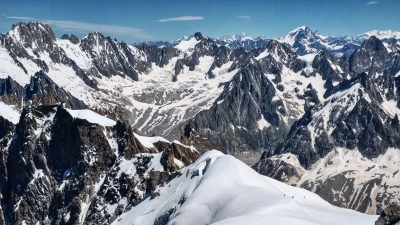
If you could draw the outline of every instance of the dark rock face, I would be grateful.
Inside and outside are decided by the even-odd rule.
[[[42,70],[31,77],[31,81],[29,85],[25,88],[26,90],[26,100],[31,101],[26,104],[41,105],[55,105],[61,103],[65,103],[69,107],[76,109],[81,109],[86,108],[85,104],[54,83]]]
[[[20,107],[21,105],[54,105],[64,103],[68,107],[75,109],[82,109],[87,107],[84,103],[73,96],[68,92],[53,82],[43,71],[38,71],[35,75],[31,77],[30,83],[23,87],[9,77],[5,79],[0,79],[0,100],[5,103],[10,105],[14,105]],[[21,99],[24,103],[22,104]]]
[[[283,161],[277,160],[273,160],[269,158],[266,158],[261,160],[252,166],[253,169],[257,171],[261,174],[266,176],[271,177],[279,181],[287,183],[288,182],[292,179],[295,180],[299,180],[301,177],[298,170],[292,165],[289,164]]]
[[[131,127],[126,121],[122,121],[118,120],[115,129],[119,145],[118,146],[119,154],[124,156],[128,160],[134,157],[136,154],[141,153],[147,152],[151,153],[155,153],[154,151],[150,151],[143,146],[135,137],[133,133],[133,131]]]
[[[263,74],[259,66],[250,64],[242,70],[232,79],[232,83],[226,84],[223,92],[217,101],[223,100],[223,103],[213,105],[210,110],[201,112],[194,118],[196,130],[201,130],[208,129],[207,138],[212,142],[219,143],[222,149],[232,154],[241,154],[241,149],[258,149],[262,151],[275,148],[277,143],[284,131],[285,127],[280,120],[279,112],[283,105],[282,101],[271,101],[275,94],[275,90],[272,84]],[[272,125],[265,130],[259,130],[257,121],[263,118]]]
[[[0,224],[6,224],[5,214],[5,210],[3,206],[5,202],[5,198],[8,198],[3,194],[7,189],[8,177],[8,173],[7,162],[9,154],[8,150],[9,144],[13,136],[13,133],[15,129],[15,125],[9,121],[0,116],[0,201],[2,205],[0,209]]]
[[[193,146],[199,151],[202,153],[207,151],[211,149],[219,150],[221,149],[219,145],[210,141],[206,136],[204,133],[200,133],[196,130],[195,126],[194,121],[189,121],[189,123],[185,126],[184,130],[184,134],[181,137],[181,139],[182,143],[188,146]]]
[[[327,49],[324,49],[318,53],[315,57],[312,63],[313,68],[322,75],[322,79],[326,80],[330,80],[332,82],[338,82],[342,81],[342,77],[346,77],[337,68],[340,68],[335,66],[339,66],[335,59],[330,53],[325,50]],[[332,68],[332,64],[336,67],[335,69]]]
[[[267,48],[272,54],[275,53],[277,57],[281,60],[285,66],[289,68],[295,72],[301,71],[305,66],[304,62],[297,58],[297,53],[293,52],[288,48],[284,45],[275,40],[273,40],[268,44]]]
[[[32,48],[34,44],[38,52],[48,51],[54,51],[56,47],[54,44],[54,42],[56,39],[55,35],[50,26],[36,22],[34,23],[31,22],[27,24],[21,22],[21,23],[13,25],[12,30],[19,33],[20,37],[24,43],[24,48]],[[23,57],[22,54],[18,56]]]
[[[137,204],[144,198],[146,194],[154,192],[157,186],[172,179],[170,175],[162,179],[152,181],[152,186],[148,186],[150,167],[157,162],[150,153],[158,153],[157,148],[150,149],[143,146],[135,137],[129,125],[120,121],[113,127],[105,127],[80,119],[72,117],[62,106],[48,105],[28,106],[24,108],[19,122],[16,127],[0,116],[0,188],[2,207],[0,221],[5,224],[5,220],[12,224],[21,223],[33,224],[37,222],[45,224],[64,224],[93,223],[97,222],[110,223],[119,215]],[[165,164],[166,173],[173,172],[197,159],[200,153],[182,145],[159,142],[155,145],[163,149],[161,164]],[[99,207],[103,208],[108,204],[118,203],[122,199],[127,203],[123,206],[118,207],[113,211],[108,210],[98,211]],[[123,171],[129,164],[135,168],[136,174]],[[174,164],[177,156],[183,165]]]
[[[76,35],[72,34],[71,35],[69,39],[71,42],[71,43],[76,44],[78,44],[80,41],[78,37]]]
[[[155,46],[150,46],[146,44],[142,44],[141,46],[137,46],[139,50],[143,51],[149,58],[149,61],[154,63],[158,66],[162,67],[168,64],[171,58],[178,56],[178,50],[174,48],[170,47],[163,48],[159,48]]]
[[[349,69],[353,74],[353,76],[359,73],[363,72],[367,72],[371,76],[382,73],[384,68],[385,62],[388,55],[387,50],[381,41],[374,36],[365,41],[364,41],[360,49],[355,50],[353,54],[349,57]]]
[[[308,168],[319,159],[324,157],[328,153],[335,147],[345,147],[351,149],[357,148],[364,156],[370,159],[378,156],[382,154],[390,147],[399,147],[397,141],[400,137],[397,133],[397,125],[394,126],[387,122],[392,120],[378,105],[383,99],[367,74],[363,73],[353,79],[343,82],[335,88],[339,92],[350,89],[357,84],[363,88],[337,99],[331,98],[330,103],[334,102],[335,106],[331,109],[329,120],[325,122],[323,117],[317,118],[312,118],[312,114],[322,110],[328,102],[319,104],[302,118],[293,125],[286,141],[279,153],[285,153],[290,152],[299,156],[300,163],[307,168]],[[318,130],[313,146],[312,137],[307,126],[311,126]],[[330,124],[324,128],[324,123]],[[330,132],[330,137],[326,134]]]
[[[381,214],[377,221],[376,220],[375,225],[382,225],[389,224],[393,225],[397,224],[400,220],[400,207],[398,206],[392,206],[385,208],[385,209]]]
[[[68,34],[65,34],[59,39],[68,40],[72,43],[74,44],[78,44],[80,42],[79,38],[75,35],[73,33],[70,37]]]
[[[319,101],[314,94],[309,92],[307,97],[316,100],[305,109],[305,114],[291,126],[290,130],[282,144],[278,144],[274,151],[266,151],[260,161],[252,167],[259,172],[285,182],[305,188],[316,193],[329,202],[335,205],[369,213],[380,213],[383,208],[398,200],[393,191],[399,186],[387,184],[389,177],[395,176],[398,172],[391,174],[386,165],[379,165],[381,171],[373,166],[368,168],[359,166],[367,171],[374,170],[376,175],[368,179],[361,178],[356,170],[347,170],[348,162],[341,162],[345,166],[342,171],[330,172],[326,178],[322,168],[337,165],[343,148],[358,153],[366,161],[373,162],[384,154],[388,154],[390,148],[399,149],[399,121],[397,113],[391,113],[385,104],[389,101],[393,101],[398,106],[399,95],[397,89],[399,85],[398,77],[393,76],[398,73],[397,58],[396,54],[388,52],[380,40],[372,37],[363,43],[362,47],[354,52],[349,58],[345,57],[336,59],[326,51],[322,50],[317,54],[312,63],[313,71],[321,75],[326,80],[324,98]],[[296,168],[290,161],[284,159],[284,153],[291,153],[295,155],[304,170]],[[309,177],[310,173],[320,174],[316,177]],[[297,170],[299,175],[291,173],[292,169]],[[312,90],[312,86],[308,86],[308,90]]]
[[[5,79],[0,79],[0,97],[1,101],[7,104],[12,105],[18,106],[21,105],[21,99],[24,98],[24,88],[11,78],[12,77],[8,77]]]
[[[342,173],[337,175],[317,186],[315,193],[322,197],[325,200],[336,206],[350,208],[362,212],[366,212],[369,204],[370,206],[373,200],[370,195],[360,194],[363,193],[367,193],[372,194],[372,190],[376,185],[380,185],[381,181],[380,179],[373,179],[362,185],[360,191],[354,189],[355,185],[354,186],[355,178],[347,178],[346,175],[347,173],[351,173],[351,171],[346,171]],[[339,191],[344,190],[343,193]],[[304,187],[307,189],[307,186]]]
[[[138,74],[132,65],[125,61],[120,50],[125,50],[121,44],[113,40],[109,37],[105,37],[99,33],[90,33],[80,44],[81,48],[90,55],[97,70],[103,75],[107,77],[111,77],[112,75],[116,75],[127,76],[134,80],[138,80]]]
[[[173,160],[174,158],[179,160],[185,164],[185,165],[189,165],[195,162],[196,159],[201,156],[201,153],[192,149],[192,148],[175,143],[175,142],[170,143],[160,142],[162,141],[154,143],[155,147],[161,151],[163,151],[163,158],[161,163],[167,171],[175,172],[178,168],[174,164]]]
[[[9,174],[13,174],[17,176],[9,176],[8,186],[3,195],[7,197],[4,202],[13,210],[7,211],[7,216],[12,223],[24,220],[33,222],[40,221],[50,224],[48,217],[54,218],[54,221],[61,220],[59,210],[66,210],[71,211],[70,223],[75,224],[79,218],[79,205],[71,205],[71,202],[82,200],[77,197],[78,192],[84,198],[90,196],[90,186],[99,181],[102,170],[112,167],[116,157],[109,146],[101,144],[107,142],[101,128],[82,120],[72,118],[64,109],[60,108],[55,112],[54,106],[42,106],[37,108],[25,108],[15,132],[16,137],[11,144],[9,149],[10,153],[7,164]],[[66,172],[64,171],[73,171],[70,177],[74,177],[73,181],[62,190],[56,191]]]

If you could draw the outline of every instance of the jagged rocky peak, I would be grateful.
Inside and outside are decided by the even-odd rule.
[[[90,33],[85,37],[83,38],[80,45],[83,50],[91,53],[92,54],[97,53],[97,55],[92,55],[92,59],[93,58],[100,55],[99,54],[103,51],[105,51],[107,50],[103,48],[107,47],[105,42],[107,42],[106,37],[102,34],[98,32],[92,32],[94,33]]]
[[[42,71],[38,71],[35,75],[31,77],[30,83],[25,87],[26,93],[25,99],[28,100],[27,104],[40,105],[53,105],[57,104],[64,103],[69,107],[76,109],[81,109],[86,108],[86,105],[81,101],[76,98],[53,82],[50,77]]]
[[[28,47],[40,52],[46,50],[49,46],[51,49],[53,41],[56,41],[56,36],[52,29],[49,25],[36,22],[29,22],[28,24],[22,22],[13,25],[11,30],[7,33],[13,40],[22,44],[26,48]]]
[[[298,39],[305,38],[316,37],[314,32],[306,26],[301,26],[289,32],[288,35],[290,35],[292,37],[296,37]]]
[[[70,37],[68,34],[63,34],[65,35],[62,35],[60,39],[67,40],[68,40],[72,43],[74,44],[78,44],[80,41],[78,37],[76,35],[72,34],[71,35]]]
[[[318,35],[305,26],[301,26],[291,31],[285,36],[279,39],[283,42],[287,43],[289,45],[293,48],[299,48],[301,44],[305,44],[307,42],[313,42],[321,39]]]
[[[273,55],[275,59],[281,62],[287,67],[295,72],[297,72],[301,70],[306,66],[305,62],[299,59],[297,53],[292,51],[292,50],[283,44],[276,40],[273,40],[268,43],[267,48],[267,52],[268,50],[269,54]],[[260,55],[263,54],[262,52]]]
[[[194,35],[195,39],[198,41],[202,40],[208,37],[202,36],[204,35],[200,32],[196,32]]]
[[[320,35],[318,35],[310,30],[307,26],[302,26],[290,32],[285,36],[281,38],[277,39],[281,42],[286,44],[300,55],[305,55],[311,53],[316,53],[325,46],[322,43],[323,41]]]
[[[289,60],[289,58],[297,58],[297,53],[292,51],[292,50],[285,45],[281,43],[277,40],[272,40],[267,44],[267,48],[270,53],[275,55],[279,60],[284,61]]]
[[[102,34],[98,32],[93,32],[95,33],[90,33],[80,42],[80,46],[82,50],[88,53],[91,57],[94,65],[98,71],[104,76],[109,77],[119,75],[123,77],[127,76],[134,80],[138,80],[139,75],[137,71],[143,72],[148,70],[148,68],[152,66],[149,62],[142,60],[141,54],[136,47],[130,46],[125,43],[119,43],[118,41],[111,39],[111,37],[106,37]]]
[[[397,175],[399,168],[398,164],[399,134],[400,126],[398,116],[398,109],[391,108],[383,98],[375,83],[374,79],[364,72],[349,80],[345,80],[333,88],[333,92],[328,95],[326,99],[307,111],[302,118],[293,125],[283,144],[283,151],[278,147],[276,152],[277,156],[270,156],[269,152],[252,167],[261,173],[300,187],[313,191],[332,204],[372,214],[378,213],[386,206],[399,201],[396,193],[398,189],[398,182],[390,182],[394,179],[398,179]],[[342,167],[346,169],[337,170]]]
[[[67,109],[60,105],[25,106],[17,127],[0,117],[0,194],[2,204],[0,221],[7,221],[11,224],[34,224],[38,223],[49,224],[81,224],[86,223],[91,224],[101,221],[109,225],[120,214],[131,209],[147,196],[157,197],[157,186],[162,186],[180,173],[172,173],[195,161],[201,155],[197,150],[183,145],[178,142],[170,142],[160,137],[145,137],[134,134],[130,126],[124,121],[117,122],[88,110],[73,110]]]
[[[24,94],[24,88],[18,83],[8,76],[7,78],[3,79],[0,78],[0,100],[6,104],[18,106],[21,105],[21,99],[23,98]]]
[[[71,37],[67,34],[63,34],[60,39],[67,40],[71,39],[69,38]]]
[[[338,60],[324,48],[318,52],[315,56],[312,62],[312,67],[322,75],[323,80],[329,80],[330,84],[332,82],[341,82],[346,75],[340,66]]]
[[[198,52],[198,56],[209,55],[211,55],[213,52],[217,47],[216,43],[210,38],[209,38],[205,36],[201,33],[200,32],[197,32],[194,34],[194,38],[198,41],[200,42],[195,45],[195,51]]]
[[[370,76],[382,75],[385,69],[385,62],[388,56],[388,52],[382,41],[375,37],[376,36],[371,36],[370,38],[364,41],[360,49],[354,51],[349,58],[349,69],[353,76],[359,73],[364,72],[368,72]]]
[[[381,52],[388,53],[386,48],[380,39],[379,39],[375,36],[371,36],[365,41],[363,43],[361,47],[363,49],[368,52]]]
[[[279,153],[292,153],[298,155],[300,164],[309,169],[319,159],[324,157],[335,147],[344,147],[349,149],[353,149],[357,148],[365,157],[370,158],[376,157],[385,152],[387,148],[399,146],[392,140],[396,140],[400,138],[396,133],[398,126],[393,127],[388,125],[392,120],[379,105],[383,100],[379,92],[366,73],[362,73],[350,80],[345,80],[335,87],[329,97],[309,111],[298,121],[293,125],[289,133],[282,150],[276,151]],[[383,138],[373,138],[372,135],[377,135]]]

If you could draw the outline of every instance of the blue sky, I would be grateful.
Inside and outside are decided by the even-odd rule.
[[[20,22],[38,21],[50,24],[58,37],[65,33],[74,34],[81,38],[90,32],[98,31],[106,35],[129,43],[149,40],[174,40],[185,35],[191,35],[198,31],[208,36],[213,37],[244,32],[252,36],[264,36],[275,39],[300,26],[305,25],[312,30],[318,30],[322,35],[354,36],[372,30],[393,30],[400,31],[400,0],[332,0],[328,1],[322,0],[248,0],[244,1],[222,0],[146,0],[142,1],[94,0],[56,0],[1,0],[0,15],[0,33],[5,33],[10,30],[12,24]]]

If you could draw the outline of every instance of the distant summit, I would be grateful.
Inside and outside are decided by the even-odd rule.
[[[400,32],[388,30],[384,31],[373,30],[353,37],[349,36],[325,36],[316,31],[312,31],[308,26],[301,26],[294,29],[284,36],[276,39],[280,42],[284,44],[300,55],[305,55],[317,52],[324,48],[337,58],[344,56],[350,56],[352,52],[361,46],[362,42],[372,36],[375,36],[383,41],[383,43],[390,52],[396,51],[400,49]],[[229,46],[233,48],[243,48],[247,51],[260,48],[265,48],[271,39],[264,36],[252,37],[243,32],[239,34],[229,35],[225,35],[215,38],[211,38],[219,45]],[[168,41],[146,42],[146,44],[158,46],[171,47],[178,45],[182,41],[190,40],[191,36],[183,36],[182,38],[172,41]],[[133,45],[139,45],[143,43],[136,43]]]

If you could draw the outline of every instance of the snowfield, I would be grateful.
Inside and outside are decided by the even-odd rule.
[[[80,119],[87,120],[88,122],[97,124],[103,126],[112,126],[116,125],[116,121],[110,119],[104,116],[98,114],[90,110],[74,110],[66,109],[70,115],[74,118],[78,118]]]
[[[2,102],[0,102],[0,116],[8,120],[14,124],[16,124],[19,122],[20,116],[20,112],[13,106],[8,105]]]
[[[219,224],[274,224],[319,225],[324,224],[335,225],[358,225],[373,224],[378,217],[364,214],[354,211],[333,206],[323,200],[318,196],[306,190],[286,185],[270,178],[262,176],[240,161],[231,156],[226,155],[214,150],[206,153],[193,164],[181,170],[179,176],[158,189],[160,195],[154,199],[146,198],[138,205],[116,219],[113,224],[144,224],[154,224],[158,222],[162,224]]]

